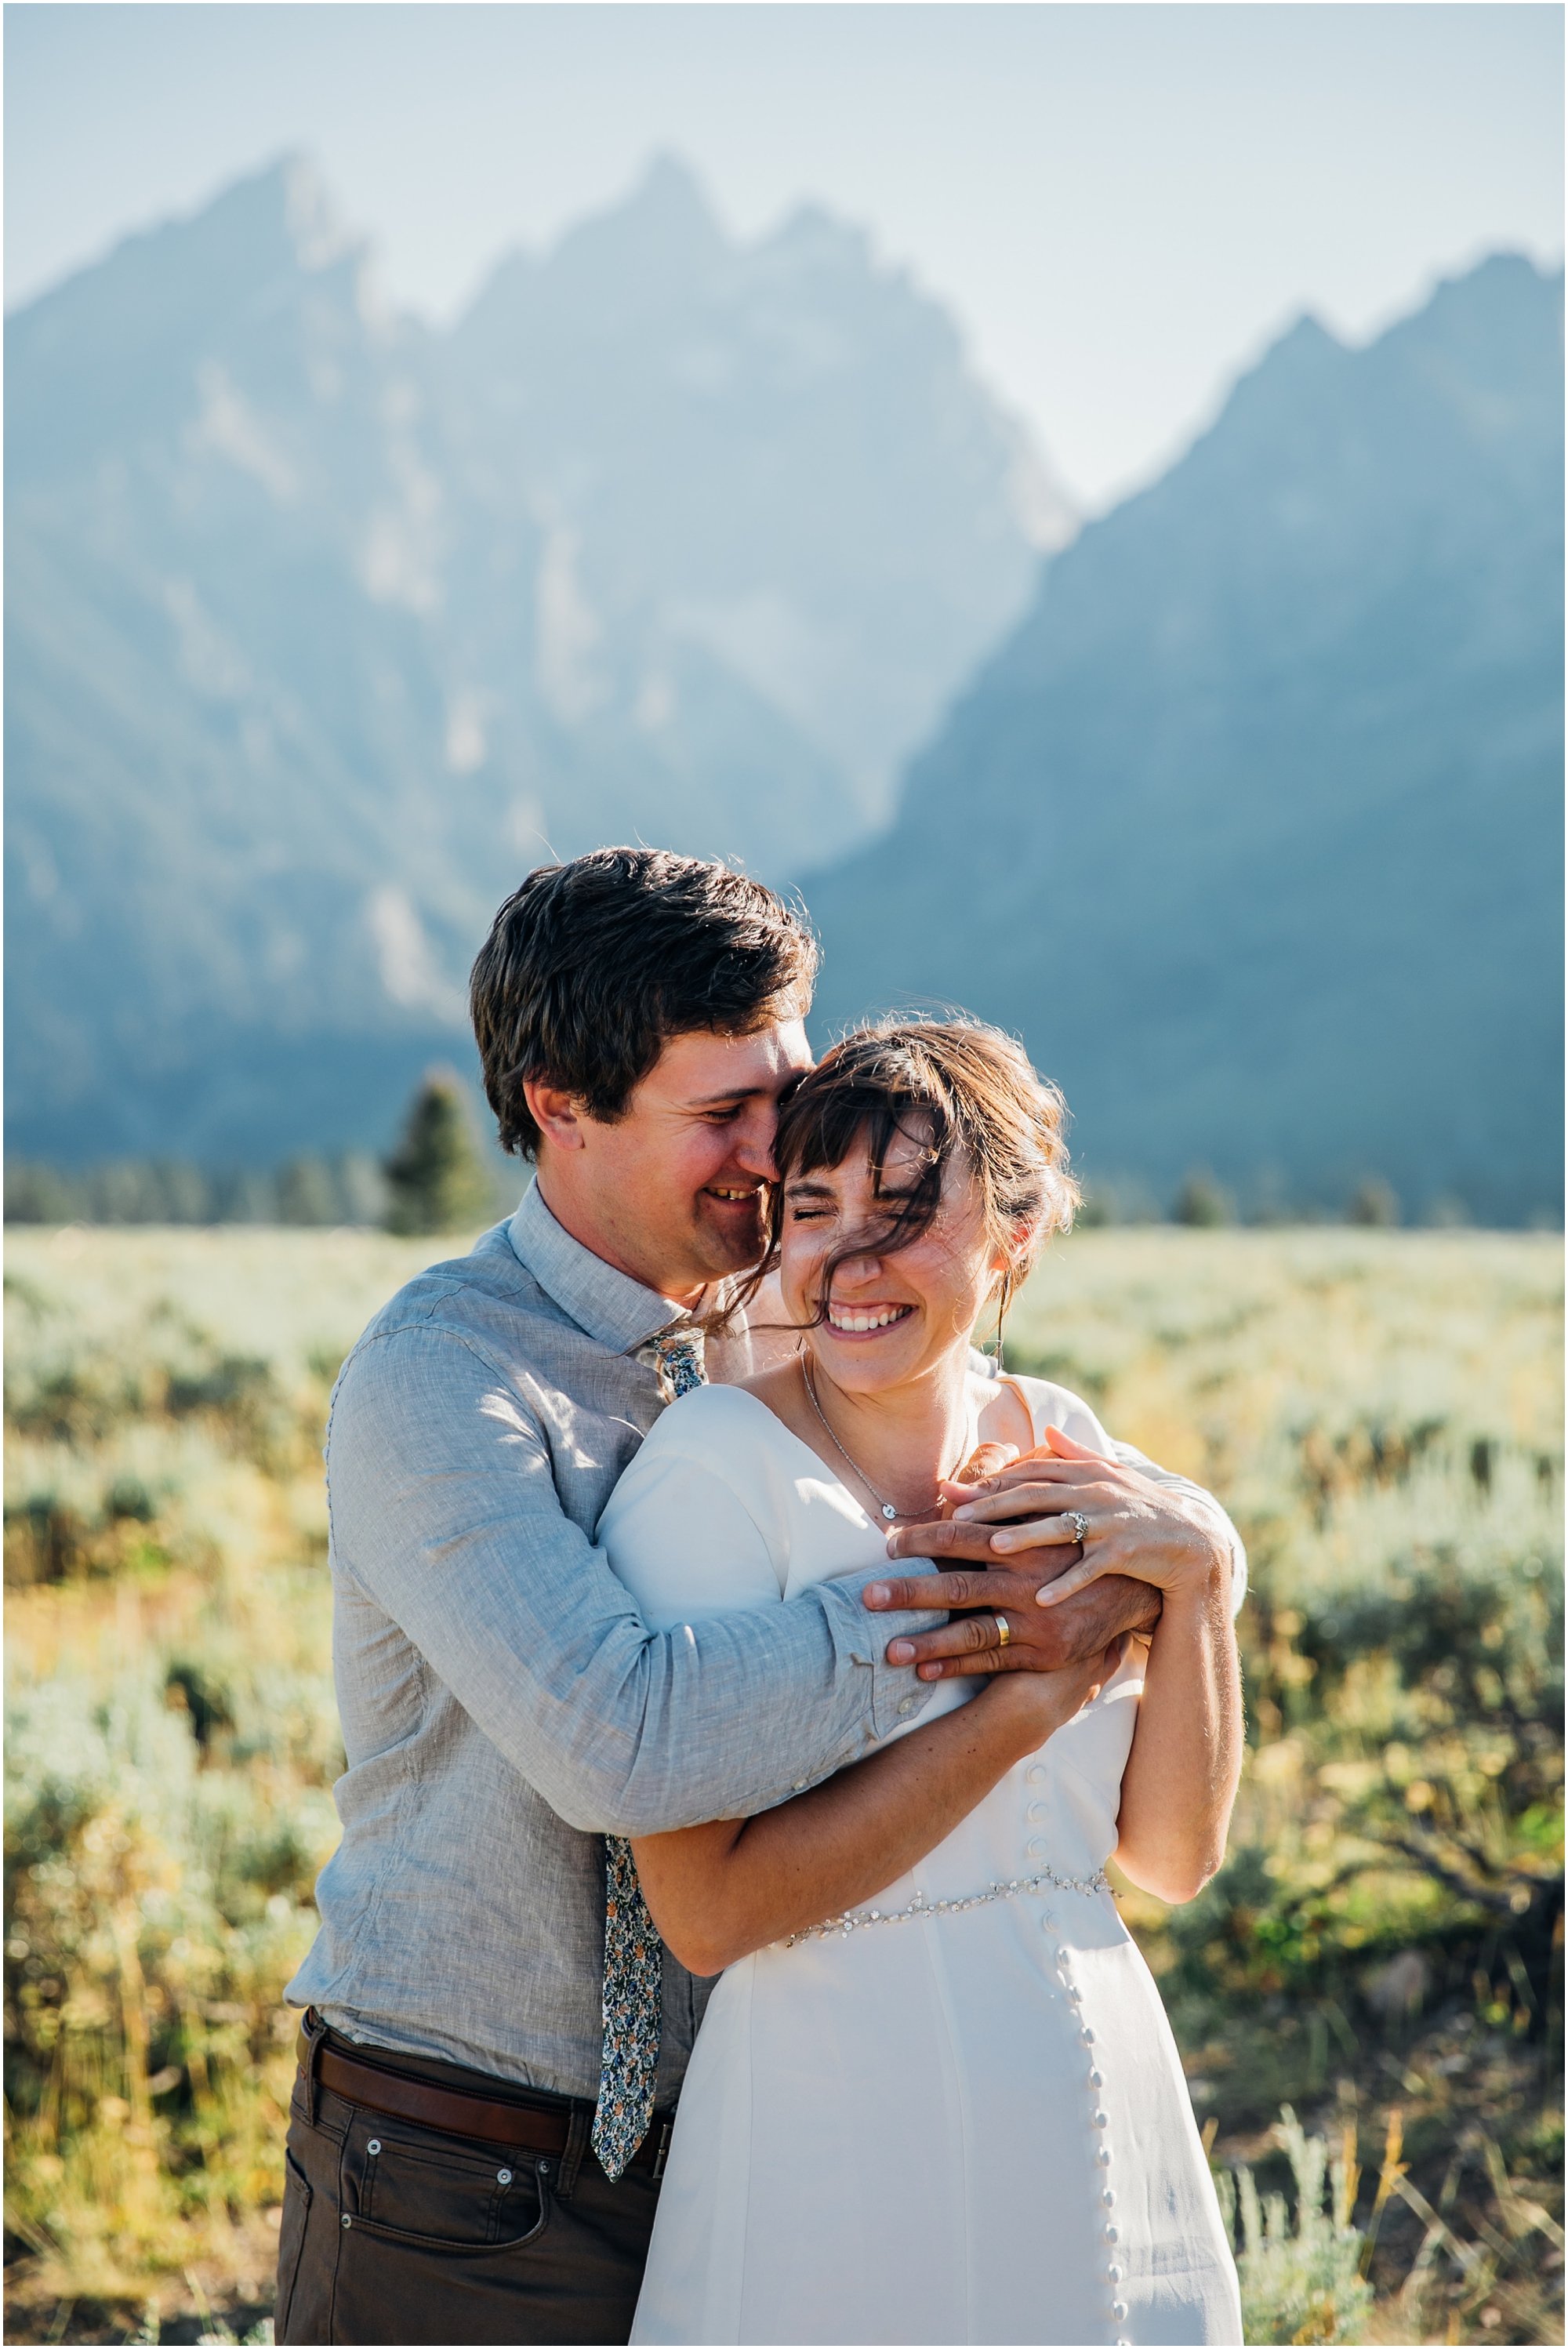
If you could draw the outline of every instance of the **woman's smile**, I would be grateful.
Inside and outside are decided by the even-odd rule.
[[[828,1323],[840,1336],[873,1336],[907,1319],[917,1309],[911,1303],[895,1301],[852,1305],[830,1300],[827,1310]]]

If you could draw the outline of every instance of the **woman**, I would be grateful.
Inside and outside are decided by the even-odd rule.
[[[1040,1603],[1107,1568],[1140,1573],[1165,1594],[1153,1642],[1059,1674],[942,1679],[912,1733],[768,1815],[641,1840],[634,1849],[648,1907],[671,1949],[697,1973],[720,1972],[685,2085],[634,2340],[685,2343],[1240,2342],[1235,2274],[1172,2040],[1153,1982],[1117,1914],[1101,1870],[1107,1857],[1165,1899],[1189,1898],[1220,1863],[1239,1764],[1240,1711],[1225,1548],[1190,1525],[1130,1554],[1116,1535],[1139,1510],[1140,1478],[1107,1460],[1108,1439],[1080,1400],[1039,1380],[977,1377],[968,1341],[988,1299],[1000,1309],[1075,1202],[1062,1141],[1062,1102],[1006,1037],[969,1023],[884,1024],[846,1039],[801,1085],[781,1119],[771,1257],[799,1350],[740,1388],[700,1388],[665,1413],[611,1497],[599,1537],[650,1623],[663,1627],[748,1604],[776,1605],[808,1583],[879,1562],[889,1524],[956,1503],[981,1516],[1025,1507],[1084,1552]],[[999,1502],[978,1503],[947,1481],[980,1442],[1041,1450]]]

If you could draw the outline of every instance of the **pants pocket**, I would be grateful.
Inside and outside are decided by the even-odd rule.
[[[279,2237],[274,2325],[274,2338],[281,2343],[289,2340],[288,2325],[304,2249],[314,2190],[291,2150],[285,2150],[284,2192]]]
[[[344,2214],[355,2228],[424,2248],[458,2252],[519,2248],[542,2231],[551,2211],[548,2189],[532,2157],[448,2139],[360,2109],[356,2111],[344,2139],[340,2175]]]

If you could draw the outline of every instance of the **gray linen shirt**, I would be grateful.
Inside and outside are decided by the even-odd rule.
[[[608,1495],[662,1407],[648,1341],[680,1315],[569,1237],[531,1185],[513,1217],[483,1236],[469,1255],[418,1275],[374,1319],[345,1363],[335,1390],[326,1441],[335,1677],[348,1766],[334,1789],[344,1834],[316,1888],[322,1928],[285,1994],[359,2041],[472,2066],[522,2085],[593,2098],[600,2070],[604,1834],[637,1836],[763,1810],[853,1760],[925,1703],[930,1687],[882,1658],[892,1627],[859,1604],[865,1576],[817,1586],[779,1608],[653,1634],[592,1539]],[[675,2099],[707,1994],[667,1954],[657,2103]],[[901,1617],[900,1630],[943,1619]]]

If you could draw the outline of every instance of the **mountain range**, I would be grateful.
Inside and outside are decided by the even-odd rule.
[[[1562,1200],[1563,283],[1517,254],[1494,256],[1357,348],[1304,317],[1235,386],[1212,425],[1159,481],[1082,529],[1025,433],[972,378],[953,321],[851,227],[812,209],[748,244],[726,236],[690,175],[671,161],[542,255],[508,255],[461,317],[439,331],[393,311],[308,165],[292,158],[108,255],[7,321],[7,1145],[68,1164],[132,1154],[270,1165],[297,1151],[380,1147],[425,1062],[467,1056],[462,977],[496,902],[532,863],[624,837],[729,855],[804,888],[827,948],[816,1035],[879,1004],[959,1003],[1018,1032],[1068,1093],[1081,1166],[1162,1199],[1199,1164],[1251,1203],[1336,1204],[1375,1172],[1420,1211],[1524,1222]]]
[[[751,243],[729,239],[682,166],[659,161],[626,200],[538,255],[509,254],[462,316],[438,331],[394,310],[308,163],[293,157],[233,186],[195,216],[134,237],[6,321],[8,1146],[69,1163],[127,1153],[271,1163],[296,1149],[380,1143],[423,1061],[462,1051],[464,973],[495,905],[533,863],[637,835],[785,874],[850,846],[889,815],[896,773],[975,662],[1027,605],[1041,555],[1070,537],[1076,518],[1021,428],[973,378],[954,321],[851,226],[811,208]]]
[[[1135,1176],[1160,1196],[1199,1164],[1252,1200],[1336,1203],[1375,1171],[1418,1214],[1458,1203],[1483,1219],[1516,1223],[1561,1209],[1563,1168],[1563,276],[1501,254],[1453,281],[1367,346],[1353,349],[1305,317],[1235,388],[1212,426],[1159,482],[1089,526],[1046,565],[1030,611],[975,676],[910,769],[892,828],[804,884],[827,947],[820,1025],[905,1001],[957,1003],[1017,1031],[1066,1092],[1088,1174]]]

